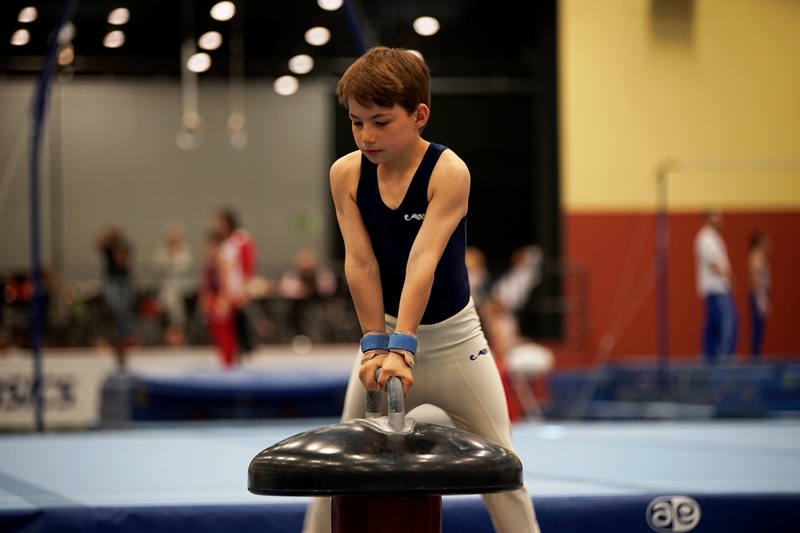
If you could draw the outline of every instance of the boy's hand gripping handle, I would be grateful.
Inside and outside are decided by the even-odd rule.
[[[405,415],[403,389],[400,379],[395,376],[391,376],[387,382],[388,402],[388,418],[389,424],[396,432],[401,432],[405,426]],[[380,418],[381,391],[367,391],[366,396],[366,418],[371,419]],[[376,381],[381,371],[380,367],[375,373]]]

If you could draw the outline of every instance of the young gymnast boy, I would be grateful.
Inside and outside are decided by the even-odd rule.
[[[388,378],[395,375],[402,381],[407,411],[426,402],[445,410],[457,428],[481,435],[512,450],[511,427],[503,386],[471,297],[465,262],[467,209],[471,174],[463,161],[447,147],[424,140],[421,135],[430,115],[429,69],[424,61],[406,49],[382,47],[374,47],[348,67],[335,90],[340,103],[348,109],[357,150],[337,160],[330,169],[330,182],[337,218],[345,245],[345,274],[364,336],[346,394],[342,420],[346,423],[365,416],[366,390],[384,390]],[[498,533],[539,533],[530,495],[523,489],[483,496]],[[306,513],[304,533],[330,532],[330,499],[315,498]],[[374,376],[377,368],[382,368],[378,381]]]

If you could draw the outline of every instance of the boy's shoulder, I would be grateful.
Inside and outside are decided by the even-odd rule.
[[[468,182],[470,174],[468,167],[465,161],[458,156],[452,149],[448,148],[442,152],[434,170],[434,174],[438,177],[445,177],[450,179],[459,180],[466,179]]]
[[[330,166],[329,177],[331,185],[335,190],[353,190],[357,183],[360,175],[361,163],[361,152],[357,150],[339,158]]]
[[[331,166],[330,170],[331,176],[338,175],[349,174],[360,171],[362,154],[358,149],[337,159]]]
[[[439,162],[448,165],[453,165],[457,167],[467,168],[466,164],[451,148],[447,147],[440,155]]]

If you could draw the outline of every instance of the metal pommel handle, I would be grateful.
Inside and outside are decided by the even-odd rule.
[[[403,389],[401,380],[396,376],[391,376],[387,382],[388,402],[388,420],[391,427],[396,431],[401,432],[405,426],[405,414]],[[381,391],[367,391],[366,396],[366,418],[371,419],[380,418]],[[376,381],[382,369],[377,369],[375,375]]]

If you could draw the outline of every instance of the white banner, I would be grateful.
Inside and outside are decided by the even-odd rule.
[[[76,349],[46,350],[43,355],[44,424],[46,430],[63,429],[87,429],[97,427],[101,420],[102,389],[108,375],[117,368],[112,351],[87,348]],[[7,354],[0,353],[0,431],[29,431],[35,429],[35,415],[32,395],[33,365],[31,352],[15,351]],[[262,368],[291,367],[306,368],[310,365],[323,365],[350,368],[358,348],[355,344],[313,346],[301,351],[289,346],[262,346],[250,357],[245,360],[243,366],[255,369]],[[131,349],[127,357],[127,366],[131,372],[146,371],[171,371],[202,368],[221,368],[219,356],[214,347],[191,347],[177,348],[150,347]]]
[[[103,384],[110,373],[117,369],[113,354],[107,350],[52,350],[43,352],[44,429],[84,429],[97,427],[100,421]],[[32,393],[33,371],[32,356],[30,352],[17,351],[5,356],[0,356],[0,430],[35,430],[35,417]],[[148,369],[214,367],[218,365],[218,360],[212,349],[143,349],[131,350],[128,356],[128,366],[133,371]]]
[[[111,356],[93,355],[47,356],[43,357],[44,426],[49,429],[93,428],[99,421],[99,417],[102,385],[106,377],[115,368]],[[33,364],[31,356],[16,355],[0,361],[0,429],[35,429],[32,389],[33,377]]]

